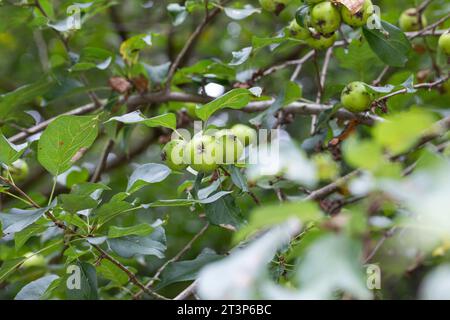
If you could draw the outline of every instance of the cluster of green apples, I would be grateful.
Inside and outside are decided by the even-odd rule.
[[[362,8],[358,12],[353,13],[345,6],[331,1],[315,0],[305,0],[306,6],[301,6],[297,12],[296,17],[290,24],[288,28],[291,36],[299,40],[305,41],[309,46],[317,50],[322,50],[331,47],[337,39],[338,30],[342,22],[354,28],[358,28],[363,26],[374,12],[374,8],[371,0],[365,0]]]
[[[182,139],[173,139],[166,144],[162,151],[162,158],[171,169],[177,171],[181,171],[185,169],[189,166],[193,169],[199,172],[209,173],[217,169],[219,165],[231,165],[237,163],[240,159],[244,151],[245,147],[256,144],[257,136],[256,130],[248,126],[241,124],[237,124],[230,129],[212,130],[198,133],[189,141]]]

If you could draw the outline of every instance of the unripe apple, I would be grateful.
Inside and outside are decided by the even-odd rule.
[[[216,163],[221,164],[232,164],[236,162],[241,156],[243,152],[244,147],[240,140],[229,130],[219,130],[215,135],[215,139],[216,147],[215,151],[216,159]]]
[[[161,154],[162,159],[166,162],[167,166],[173,170],[180,171],[184,170],[188,166],[182,161],[184,161],[183,157],[184,149],[186,142],[179,139],[175,139],[168,142],[164,147]]]
[[[189,165],[195,170],[199,172],[209,172],[213,171],[218,167],[216,161],[215,155],[216,151],[215,140],[213,137],[206,135],[201,134],[194,136],[192,140],[185,145],[184,152],[184,162]]]
[[[323,0],[305,0],[306,4],[311,5],[319,3],[325,1]]]
[[[262,8],[267,11],[272,12],[281,12],[284,8],[287,4],[288,5],[291,0],[259,0],[259,2]]]
[[[344,89],[341,95],[341,102],[344,107],[349,111],[355,113],[365,111],[369,108],[372,102],[372,97],[368,90],[363,82],[356,81],[348,84]]]
[[[257,142],[257,134],[256,130],[246,125],[240,124],[235,124],[231,129],[232,133],[239,139],[244,146],[245,147],[251,144],[256,144]]]
[[[325,1],[317,4],[311,9],[311,24],[316,30],[322,34],[330,34],[336,31],[339,27],[341,23],[341,16],[338,8],[329,1]]]
[[[293,20],[292,20],[288,28],[289,30],[290,35],[294,38],[299,40],[303,40],[307,39],[310,35],[309,31],[305,28],[304,28],[299,25],[298,24],[295,19]]]
[[[448,32],[440,36],[438,44],[441,49],[446,55],[450,55],[450,32]]]
[[[46,265],[45,257],[39,254],[35,254],[33,253],[29,252],[24,255],[27,259],[23,262],[22,267],[28,268],[35,267],[42,267]]]
[[[326,37],[322,35],[313,35],[308,38],[305,40],[308,45],[313,48],[317,50],[323,50],[333,46],[337,38],[337,34],[333,33],[330,37]]]
[[[18,182],[25,180],[28,176],[29,172],[29,168],[27,163],[23,160],[22,159],[18,159],[13,163],[12,164],[9,168],[10,173],[14,181],[20,181]]]
[[[371,0],[365,0],[364,4],[360,11],[359,11],[354,14],[345,6],[342,6],[341,12],[342,20],[348,25],[352,27],[360,27],[366,24],[366,23],[368,19],[374,12],[374,8]]]
[[[421,20],[421,24],[419,20],[419,15],[416,8],[409,8],[402,13],[399,19],[399,25],[402,30],[406,32],[417,31],[422,27],[426,27],[427,25],[427,21],[426,17],[422,13]]]

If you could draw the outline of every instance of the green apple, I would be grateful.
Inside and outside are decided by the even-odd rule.
[[[339,27],[341,23],[341,16],[339,11],[337,7],[329,1],[325,1],[317,4],[311,9],[311,25],[319,32],[326,35],[335,32]]]
[[[289,32],[290,35],[294,38],[299,40],[303,40],[307,39],[310,35],[309,31],[305,28],[304,28],[299,25],[298,24],[295,19],[293,20],[292,20],[288,28]]]
[[[344,89],[341,95],[341,102],[344,107],[349,111],[354,113],[366,111],[370,106],[372,102],[372,97],[370,93],[367,89],[365,83],[357,81],[348,84]]]
[[[305,1],[308,5],[312,5],[325,1],[323,0],[305,0]]]
[[[368,19],[374,12],[374,8],[371,0],[365,0],[362,9],[354,14],[345,6],[342,6],[341,13],[342,18],[343,22],[352,27],[360,27],[366,24],[366,23]]]
[[[194,138],[185,145],[183,157],[185,163],[190,165],[193,169],[199,172],[211,172],[215,170],[219,166],[217,166],[215,153],[216,153],[215,139],[209,135],[205,135],[201,133],[193,137]]]
[[[308,38],[305,40],[308,45],[313,48],[317,50],[323,50],[333,46],[337,38],[337,34],[333,33],[330,37],[326,37],[322,35],[318,34],[319,35],[312,35]]]
[[[262,8],[267,11],[272,12],[279,12],[283,10],[286,5],[288,5],[291,0],[259,0],[259,2]]]
[[[164,147],[161,154],[162,159],[166,162],[167,166],[173,170],[180,171],[184,170],[188,166],[182,161],[184,161],[183,157],[184,149],[186,142],[179,139],[175,139],[168,142]]]
[[[246,125],[240,124],[235,124],[231,129],[232,133],[239,139],[244,146],[245,147],[252,144],[256,144],[257,142],[257,134],[256,130]]]
[[[438,44],[441,49],[446,55],[450,55],[450,32],[448,32],[440,36]]]
[[[39,254],[35,254],[31,252],[29,252],[24,255],[27,259],[23,262],[22,266],[26,268],[37,267],[42,267],[46,265],[45,257]]]
[[[18,181],[19,182],[25,180],[28,176],[29,172],[29,168],[28,163],[21,159],[19,159],[12,163],[12,164],[9,168],[10,173],[14,181]]]
[[[399,19],[399,25],[402,30],[406,32],[417,31],[421,28],[421,25],[419,19],[419,15],[416,8],[409,8],[402,13]],[[427,20],[423,13],[421,17],[422,27],[426,27],[427,25]]]
[[[244,147],[240,140],[229,130],[219,130],[215,135],[215,141],[216,145],[215,149],[216,163],[221,164],[232,164],[236,162],[241,156],[243,152]]]

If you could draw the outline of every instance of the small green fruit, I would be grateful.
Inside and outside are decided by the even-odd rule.
[[[303,40],[307,39],[310,35],[309,31],[305,28],[301,27],[296,21],[297,20],[292,20],[288,28],[289,30],[290,35],[294,38],[299,40]]]
[[[161,154],[162,159],[166,162],[167,166],[173,170],[180,171],[184,170],[187,166],[183,161],[184,148],[186,144],[184,140],[174,139],[167,143],[164,147]]]
[[[329,1],[325,1],[317,4],[312,8],[311,13],[311,24],[316,30],[322,34],[330,34],[336,31],[339,27],[341,23],[341,16],[338,8]]]
[[[281,12],[284,8],[287,4],[288,5],[291,0],[259,0],[259,2],[262,8],[267,11],[272,12]]]
[[[399,25],[402,30],[406,32],[416,31],[420,30],[421,26],[426,28],[427,24],[427,20],[426,17],[422,13],[421,20],[421,24],[420,22],[419,15],[416,9],[417,8],[409,8],[402,13],[399,19]]]
[[[218,167],[216,161],[216,155],[215,157],[216,150],[215,141],[213,137],[206,135],[201,134],[193,137],[193,139],[185,145],[184,152],[184,163],[189,164],[191,168],[199,172],[212,172]]]
[[[22,267],[28,268],[35,267],[42,267],[46,265],[45,257],[39,254],[34,254],[30,252],[29,252],[24,255],[27,259],[23,262]]]
[[[366,24],[368,19],[374,12],[374,8],[372,3],[371,0],[365,0],[362,9],[358,12],[354,14],[352,14],[350,10],[345,6],[342,6],[341,12],[342,20],[348,25],[352,27],[360,27]]]
[[[337,34],[333,33],[330,37],[326,37],[322,35],[312,35],[308,38],[305,40],[308,45],[313,48],[317,50],[323,50],[333,46],[337,38]]]
[[[229,130],[219,130],[215,135],[215,141],[216,145],[215,149],[216,161],[219,164],[232,164],[236,162],[241,156],[243,152],[244,147],[240,140]]]
[[[28,177],[29,171],[29,167],[27,163],[23,160],[21,159],[17,159],[9,168],[9,170],[14,181],[19,182],[24,180]]]
[[[438,44],[441,49],[446,55],[450,55],[450,32],[448,32],[440,36]]]
[[[349,111],[354,113],[366,111],[370,106],[372,102],[372,98],[366,87],[364,83],[356,81],[351,83],[346,86],[342,92],[341,97],[341,102],[344,107]]]
[[[252,144],[256,144],[257,142],[257,131],[252,128],[248,126],[241,124],[235,124],[231,129],[232,133],[239,139],[244,146],[245,147]]]

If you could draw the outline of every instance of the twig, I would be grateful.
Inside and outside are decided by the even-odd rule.
[[[108,139],[107,143],[106,143],[102,153],[99,160],[98,164],[90,180],[90,181],[94,183],[99,181],[102,173],[106,167],[107,163],[108,156],[114,147],[115,143],[116,142],[112,139]]]
[[[194,242],[198,240],[207,230],[209,226],[208,222],[182,249],[182,250],[177,253],[174,257],[164,263],[157,271],[150,281],[146,284],[145,285],[146,288],[150,288],[159,277],[162,273],[167,267],[168,265],[177,261],[187,252],[191,249]],[[140,291],[134,295],[133,299],[139,299],[140,297],[144,292],[142,289],[141,291]]]
[[[191,283],[188,287],[175,297],[173,300],[185,300],[194,293],[195,290],[198,283],[196,279],[195,281]]]
[[[188,39],[180,52],[177,56],[175,60],[171,65],[168,74],[165,86],[167,91],[170,91],[170,86],[174,75],[184,57],[196,40],[200,35],[206,26],[221,10],[220,8],[216,8],[209,13],[208,10],[205,14],[205,18],[197,27]]]

